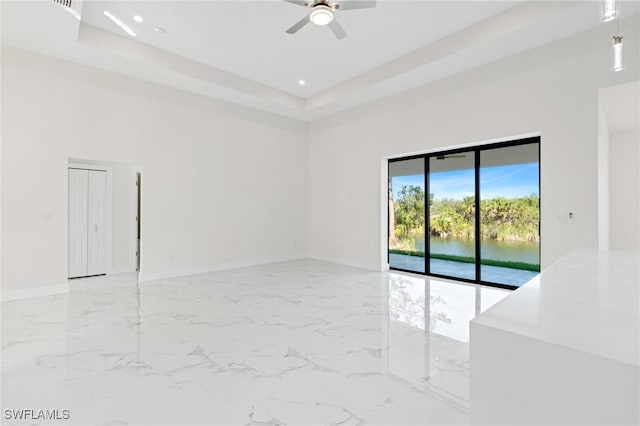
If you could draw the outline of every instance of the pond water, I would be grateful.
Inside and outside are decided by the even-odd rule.
[[[539,264],[539,242],[533,242],[509,241],[487,240],[483,240],[481,244],[482,259],[489,259],[507,261],[524,262],[534,264]],[[430,237],[431,252],[433,253],[473,257],[475,253],[475,240],[452,238],[448,238]],[[415,242],[417,250],[421,251],[425,250],[424,238],[417,238]]]

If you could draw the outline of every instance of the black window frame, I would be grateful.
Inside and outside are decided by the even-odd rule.
[[[542,208],[541,171],[541,136],[536,136],[506,141],[472,146],[395,158],[388,159],[387,166],[387,179],[390,179],[389,172],[389,165],[395,162],[418,159],[424,159],[425,214],[424,218],[425,240],[424,272],[404,269],[389,266],[391,270],[475,284],[511,290],[519,289],[519,286],[491,282],[482,280],[481,271],[481,253],[480,180],[480,160],[482,151],[532,144],[538,144],[538,182],[539,212]],[[428,199],[430,193],[429,182],[429,160],[434,157],[462,153],[473,153],[474,157],[475,192],[475,266],[475,279],[469,279],[431,273],[429,260],[430,250],[430,231],[429,227],[430,221],[430,210]],[[390,226],[389,207],[389,201],[387,196],[387,237],[387,262],[390,266],[389,231]],[[541,262],[542,240],[540,237],[538,255]],[[540,236],[542,228],[541,215],[539,215],[538,231]]]

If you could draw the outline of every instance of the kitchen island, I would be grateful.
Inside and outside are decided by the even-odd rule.
[[[639,312],[640,252],[579,250],[567,255],[472,321],[470,330],[471,372],[471,423],[497,425],[542,424],[640,424],[640,336]]]

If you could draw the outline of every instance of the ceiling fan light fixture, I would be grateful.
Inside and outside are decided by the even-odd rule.
[[[323,5],[315,6],[313,10],[309,16],[309,19],[315,24],[321,26],[327,25],[333,21],[334,17],[333,13],[330,7]]]

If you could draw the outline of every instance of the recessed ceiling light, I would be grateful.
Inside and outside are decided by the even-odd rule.
[[[135,32],[121,20],[116,16],[107,10],[105,10],[103,14],[109,18],[109,19],[123,30],[128,34],[134,37],[136,37],[137,36]]]
[[[155,26],[154,31],[159,34],[165,33],[165,30],[161,27],[156,27]]]
[[[298,83],[301,87],[302,86],[306,85],[306,81],[304,80],[299,80]]]
[[[139,22],[137,23],[142,23],[144,21],[142,17],[139,15],[134,15],[133,17],[134,21]]]

